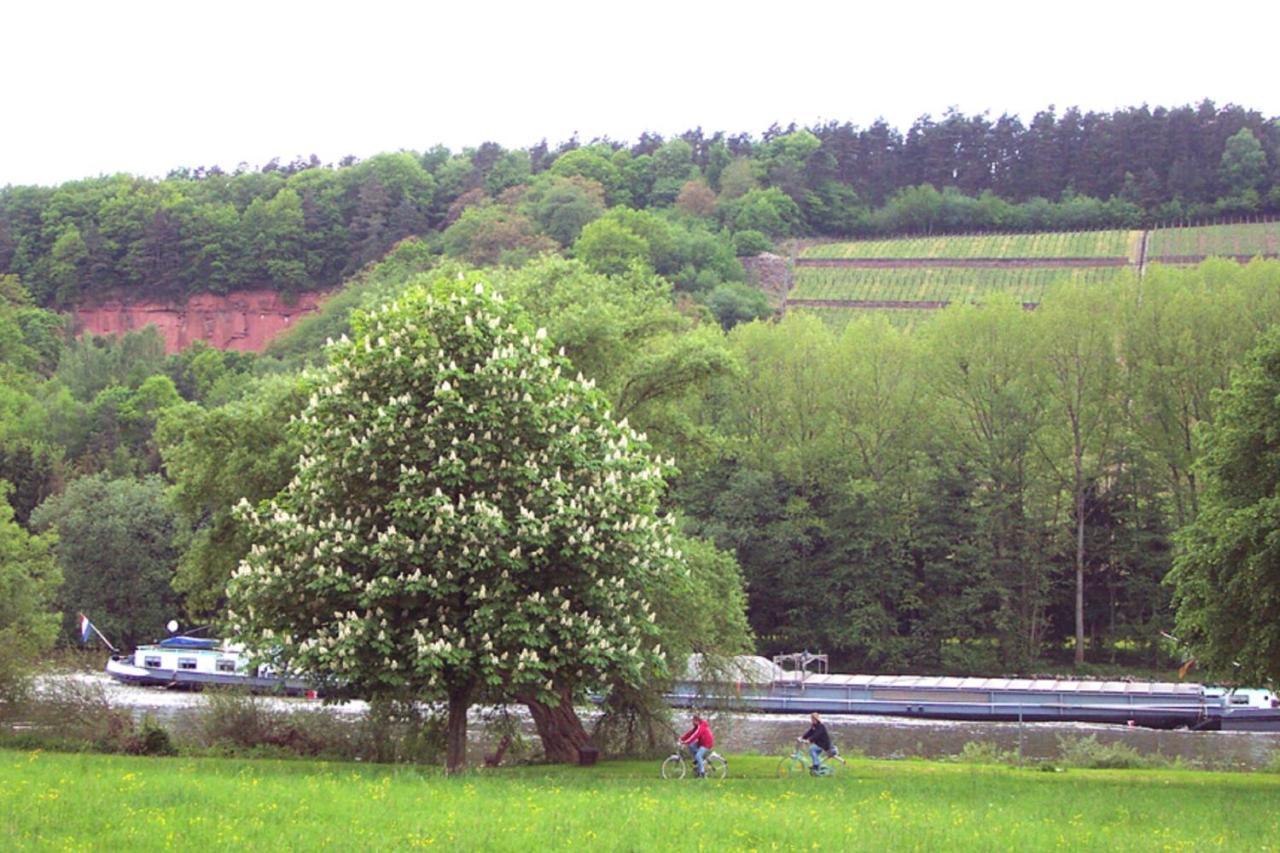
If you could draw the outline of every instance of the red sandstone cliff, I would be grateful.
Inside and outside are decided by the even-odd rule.
[[[110,301],[80,306],[74,312],[77,330],[100,335],[123,334],[153,324],[165,340],[166,352],[173,353],[182,350],[198,339],[216,348],[260,352],[272,338],[289,327],[297,318],[315,312],[328,293],[306,293],[298,295],[292,304],[287,304],[278,293],[268,290],[232,291],[227,295],[196,294],[184,303]]]

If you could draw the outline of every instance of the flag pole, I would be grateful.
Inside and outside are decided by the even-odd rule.
[[[101,632],[84,614],[78,614],[83,618],[90,628],[113,653],[118,653],[118,650]]]

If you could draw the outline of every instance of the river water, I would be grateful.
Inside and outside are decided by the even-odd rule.
[[[1199,766],[1253,770],[1267,765],[1280,755],[1280,733],[1166,731],[1083,723],[1019,723],[940,721],[877,716],[824,714],[824,720],[836,744],[845,754],[857,753],[876,758],[944,758],[960,754],[967,743],[988,742],[1003,751],[1019,752],[1026,761],[1054,760],[1061,755],[1061,740],[1094,737],[1102,744],[1122,743],[1145,755],[1157,755]],[[79,674],[68,676],[45,676],[46,684],[63,678],[100,694],[114,707],[129,708],[138,718],[147,713],[176,728],[195,723],[206,700],[201,693],[122,685],[101,674]],[[730,752],[784,753],[794,747],[794,739],[808,727],[806,716],[732,713],[720,715],[713,720],[719,750]],[[339,717],[355,718],[364,714],[368,707],[360,701],[328,706],[317,700],[278,698],[260,699],[274,710],[322,709]],[[478,710],[471,726],[471,750],[476,758],[494,748]],[[684,723],[686,711],[675,711],[675,723]],[[524,716],[526,731],[533,736],[532,723]],[[591,711],[583,712],[590,726]]]

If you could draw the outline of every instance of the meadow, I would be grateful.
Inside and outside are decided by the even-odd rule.
[[[873,301],[970,301],[997,293],[1009,293],[1022,302],[1039,303],[1047,290],[1055,286],[1111,283],[1130,273],[1125,267],[1081,268],[1026,267],[998,269],[979,269],[928,267],[861,268],[799,267],[795,273],[795,283],[787,299],[819,299]]]
[[[946,235],[866,240],[821,244],[809,247],[800,254],[805,258],[845,258],[852,259],[885,258],[909,259],[926,258],[1018,258],[1125,257],[1135,261],[1141,241],[1141,232],[1124,230],[1097,230],[1096,231],[958,235]]]
[[[606,762],[590,768],[537,766],[478,771],[452,778],[416,768],[297,761],[161,758],[0,751],[0,844],[6,849],[413,849],[772,850],[808,848],[898,850],[1129,850],[1264,849],[1280,840],[1280,775],[1173,770],[1071,770],[1055,772],[981,765],[855,759],[831,778],[776,779],[776,757],[730,755],[730,778],[722,782],[661,780],[657,762]]]

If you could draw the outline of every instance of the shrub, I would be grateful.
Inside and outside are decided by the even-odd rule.
[[[306,729],[294,715],[271,709],[261,698],[236,691],[209,691],[204,709],[200,715],[200,728],[205,745],[214,748],[241,750],[272,749],[298,755],[314,756],[321,752],[325,744]]]
[[[225,752],[267,752],[275,754],[380,762],[438,763],[444,754],[445,730],[443,718],[425,713],[415,703],[385,700],[371,705],[368,713],[357,719],[347,719],[320,708],[279,708],[263,698],[232,691],[208,692],[208,700],[200,716],[200,739],[207,748]]]
[[[1059,734],[1058,739],[1061,761],[1070,767],[1104,769],[1128,769],[1166,766],[1168,761],[1158,756],[1143,756],[1136,749],[1123,743],[1104,744],[1099,742],[1094,734],[1083,738]]]
[[[396,763],[400,762],[432,764],[442,762],[446,745],[446,732],[445,719],[437,714],[424,714],[420,706],[411,701],[383,700],[370,703],[369,712],[356,724],[353,744],[356,750],[352,756],[383,763]]]
[[[132,737],[123,743],[123,751],[136,755],[169,756],[177,754],[177,750],[167,729],[162,726],[150,715],[145,715],[140,730]]]
[[[771,310],[767,298],[762,291],[750,285],[737,282],[720,284],[711,293],[707,299],[707,306],[726,331],[739,323],[747,322],[768,315]]]
[[[23,713],[31,734],[40,738],[64,743],[73,742],[105,752],[125,752],[136,733],[131,713],[126,709],[112,706],[102,684],[83,682],[73,678],[48,679],[24,705]]]
[[[765,234],[758,230],[748,229],[733,234],[733,241],[736,255],[740,257],[752,256],[774,251],[773,244]]]
[[[983,741],[975,742],[971,741],[965,743],[961,752],[954,758],[960,763],[997,765],[999,764],[1014,765],[1018,763],[1018,752],[1010,750],[1002,750],[993,742]]]

